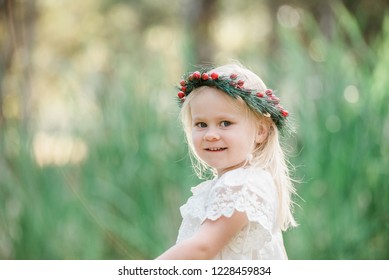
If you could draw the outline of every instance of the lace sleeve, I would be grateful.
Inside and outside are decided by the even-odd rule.
[[[231,217],[235,211],[244,212],[247,216],[251,227],[248,233],[250,239],[256,239],[260,238],[261,240],[253,241],[248,243],[256,243],[256,247],[262,247],[265,242],[271,240],[271,235],[275,214],[275,207],[273,193],[274,185],[269,184],[268,178],[254,177],[247,174],[241,174],[233,174],[223,180],[211,190],[206,208],[206,212],[205,219],[216,220],[222,216]]]
[[[208,205],[207,204],[206,218],[213,220],[220,218],[222,216],[231,217],[235,210],[241,212],[245,212],[250,222],[257,222],[261,224],[266,228],[271,229],[272,215],[273,210],[270,203],[269,203],[262,197],[258,193],[254,192],[245,186],[224,186],[218,188],[211,192]]]

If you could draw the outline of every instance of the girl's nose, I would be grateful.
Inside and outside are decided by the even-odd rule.
[[[204,136],[204,140],[211,141],[215,141],[220,139],[220,136],[215,129],[211,129],[211,128],[207,130]]]

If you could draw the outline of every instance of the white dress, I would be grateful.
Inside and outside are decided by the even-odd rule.
[[[284,247],[282,235],[280,228],[276,224],[276,218],[278,202],[277,192],[272,178],[270,174],[264,170],[252,167],[242,167],[227,172],[220,177],[200,183],[199,185],[191,189],[193,195],[188,200],[180,209],[181,215],[183,219],[179,231],[177,239],[177,243],[193,236],[206,219],[216,220],[222,216],[231,217],[235,210],[246,213],[249,223],[238,233],[231,240],[218,254],[214,259],[236,260],[265,259],[271,260],[280,259],[287,259]]]

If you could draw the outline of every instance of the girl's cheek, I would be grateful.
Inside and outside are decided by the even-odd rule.
[[[200,141],[201,137],[198,132],[192,131],[192,142],[194,143],[198,143]]]

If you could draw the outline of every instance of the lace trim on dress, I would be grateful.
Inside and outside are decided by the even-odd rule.
[[[245,212],[249,221],[248,225],[239,232],[231,241],[228,246],[234,253],[242,253],[263,248],[265,244],[272,239],[272,233],[275,211],[275,203],[276,195],[273,182],[269,174],[265,171],[251,168],[240,168],[228,172],[218,179],[204,182],[197,187],[192,189],[193,195],[186,204],[181,207],[181,215],[190,224],[196,220],[202,223],[207,219],[216,220],[222,216],[229,217],[233,215],[234,211]],[[191,226],[187,224],[189,232],[183,229],[182,235],[184,236],[190,233]]]
[[[249,221],[248,226],[241,231],[230,244],[233,245],[231,249],[238,252],[261,248],[267,242],[271,240],[272,216],[272,209],[271,205],[248,186],[244,185],[245,186],[221,186],[211,191],[210,196],[210,203],[206,206],[207,210],[203,222],[205,219],[218,220],[221,216],[230,217],[233,215],[234,211],[245,212]]]

